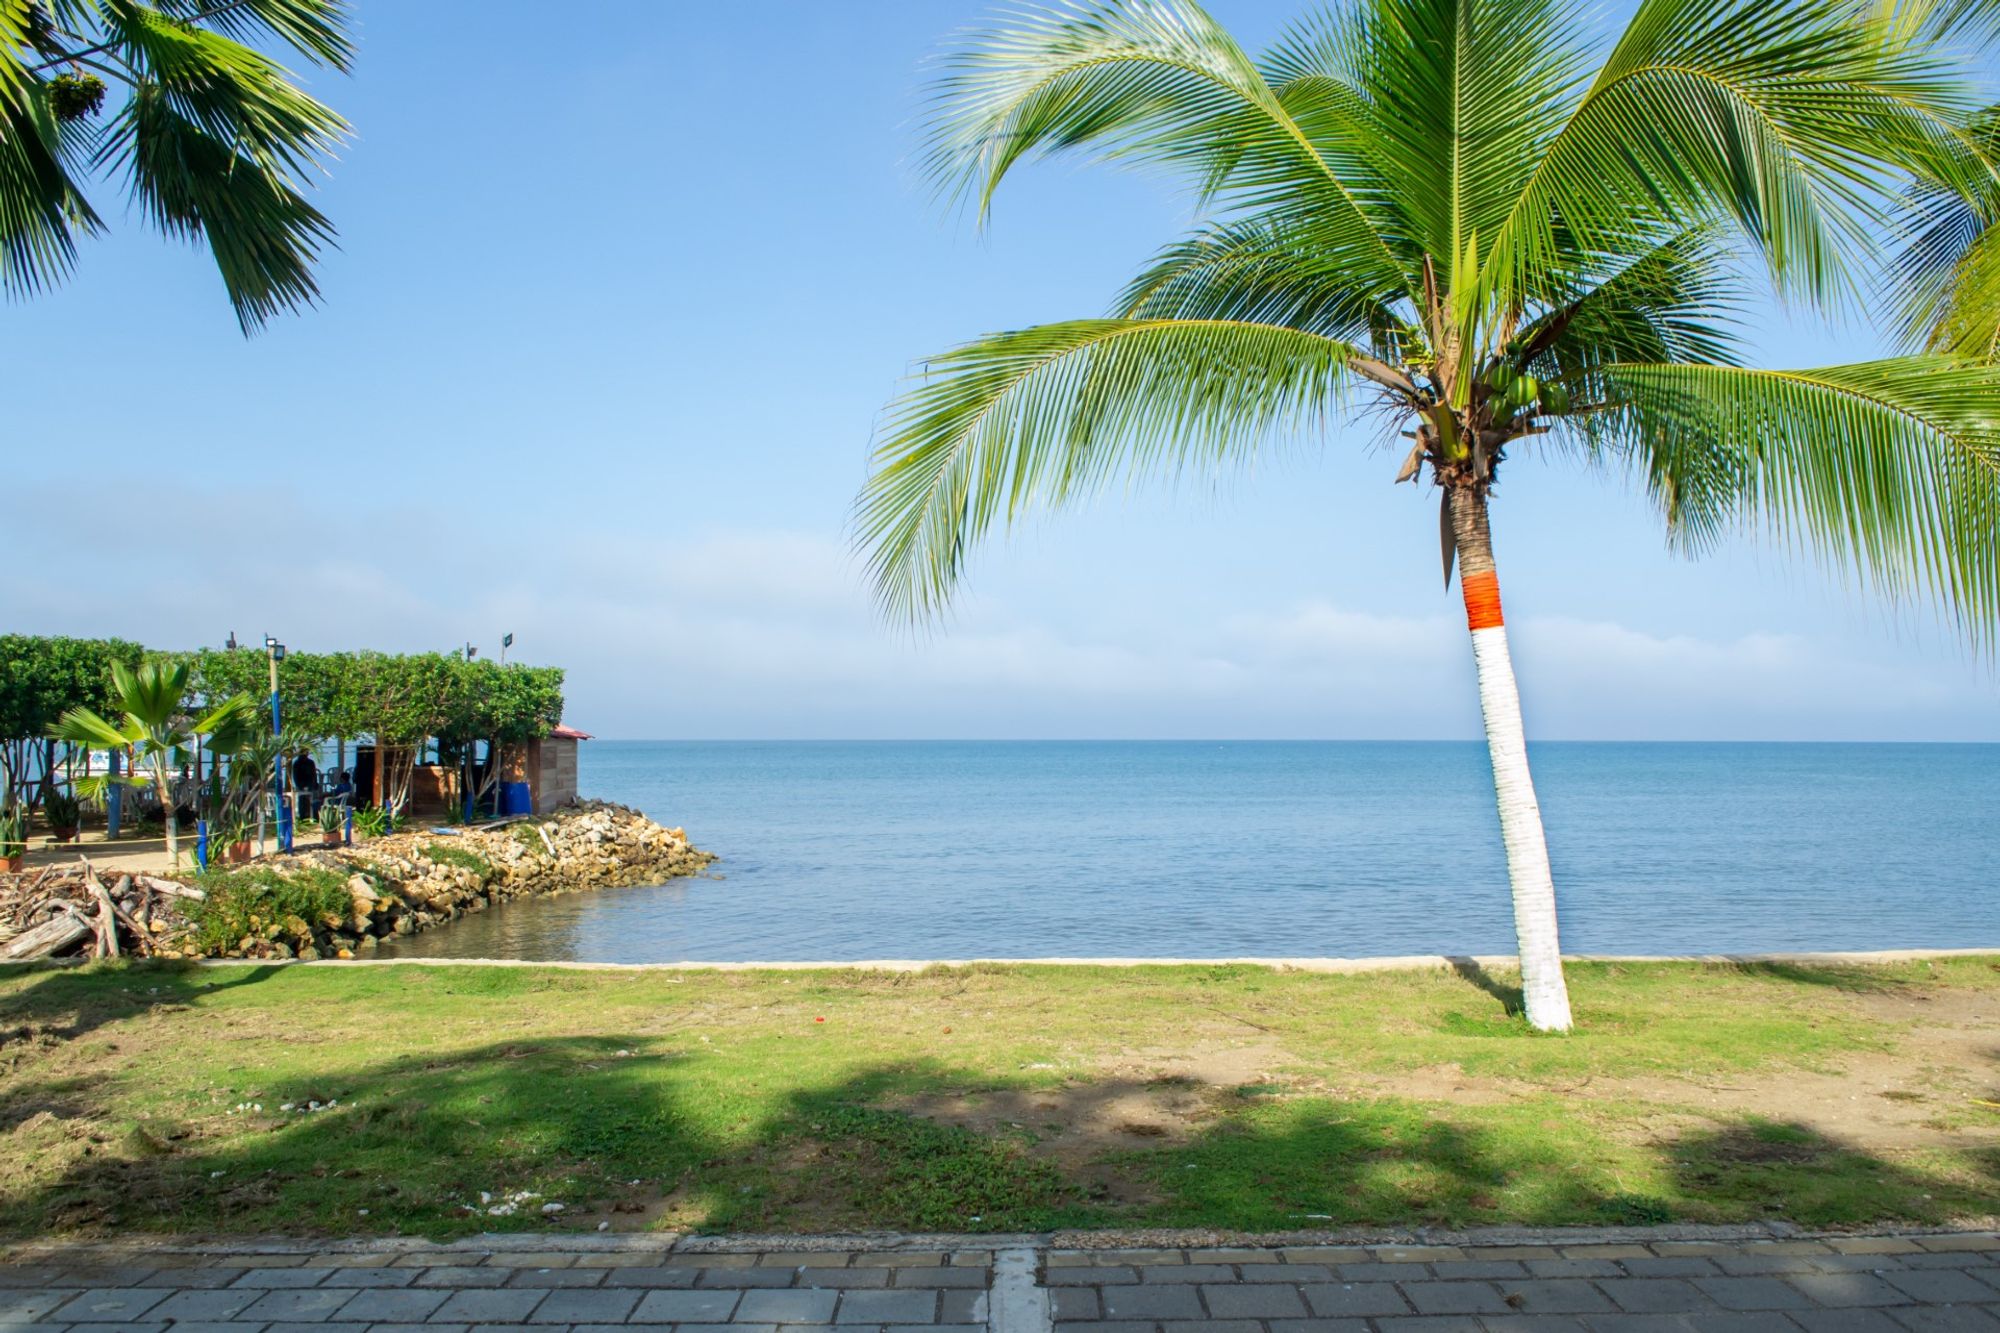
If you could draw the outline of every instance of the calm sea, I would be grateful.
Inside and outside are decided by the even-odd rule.
[[[1074,956],[1350,956],[1511,951],[1505,872],[1483,746],[1462,743],[1266,742],[671,743],[594,741],[583,746],[583,791],[635,806],[722,856],[717,877],[508,905],[399,945],[399,954],[630,962]],[[1559,892],[1566,951],[1632,953],[2000,946],[2000,745],[1547,743],[1532,747]]]

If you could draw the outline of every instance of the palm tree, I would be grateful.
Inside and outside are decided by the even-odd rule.
[[[116,722],[88,708],[70,708],[51,729],[51,737],[76,745],[122,752],[129,760],[124,774],[95,776],[78,784],[79,790],[93,797],[101,795],[114,783],[140,787],[154,785],[163,808],[170,859],[179,864],[177,803],[172,784],[188,754],[203,736],[229,737],[232,743],[252,729],[257,703],[247,694],[234,695],[192,720],[186,708],[191,669],[185,661],[155,661],[144,662],[135,670],[117,662],[112,665],[112,701]]]
[[[246,334],[280,311],[310,304],[318,295],[312,264],[334,235],[330,222],[303,196],[304,183],[344,139],[347,127],[338,115],[299,89],[285,69],[248,43],[261,41],[286,46],[310,63],[346,70],[351,54],[345,0],[0,0],[0,280],[12,294],[33,293],[64,277],[74,262],[77,238],[103,228],[83,189],[91,179],[116,178],[147,220],[170,237],[207,242]]]
[[[1955,126],[1966,92],[1949,44],[1860,0],[1646,0],[1594,67],[1582,0],[1359,0],[1304,22],[1256,61],[1191,0],[1111,0],[1006,19],[950,60],[926,159],[939,188],[986,213],[999,181],[1019,162],[1072,149],[1163,169],[1187,181],[1212,220],[1145,268],[1108,315],[988,335],[933,358],[884,420],[855,527],[885,609],[921,621],[943,610],[972,543],[998,520],[1086,496],[1116,478],[1154,479],[1242,464],[1275,435],[1320,433],[1337,417],[1371,413],[1410,442],[1397,478],[1437,486],[1447,585],[1455,559],[1471,636],[1512,891],[1527,1020],[1539,1029],[1570,1026],[1552,882],[1502,615],[1488,502],[1509,453],[1529,448],[1623,470],[1656,502],[1672,540],[1693,547],[1750,518],[1805,541],[1889,591],[1935,590],[1964,623],[1990,628],[2000,616],[2000,369],[1946,352],[1801,371],[1743,366],[1731,311],[1753,274],[1800,304],[1833,306],[1881,254],[1882,219],[1914,176],[1968,190],[1983,168]]]

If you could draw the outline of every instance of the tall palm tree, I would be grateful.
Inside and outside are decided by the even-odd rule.
[[[941,189],[985,209],[1016,163],[1072,149],[1164,169],[1189,183],[1213,220],[1155,257],[1108,315],[988,335],[936,357],[886,416],[855,522],[880,597],[891,613],[926,619],[947,603],[974,538],[1030,508],[1074,500],[1121,476],[1148,480],[1243,463],[1274,435],[1320,433],[1338,417],[1369,413],[1410,441],[1397,478],[1437,486],[1446,579],[1456,561],[1474,654],[1512,891],[1527,1020],[1543,1030],[1570,1026],[1552,883],[1502,614],[1488,504],[1509,453],[1528,448],[1623,469],[1656,503],[1673,540],[1694,547],[1751,518],[1810,543],[1889,591],[1935,590],[1967,624],[1990,628],[2000,616],[2000,369],[1947,352],[1801,371],[1745,367],[1730,313],[1753,276],[1801,304],[1833,305],[1881,253],[1882,220],[1913,176],[1967,189],[1982,167],[1954,124],[1970,105],[1950,47],[1860,0],[1643,0],[1617,41],[1593,55],[1582,0],[1355,0],[1303,23],[1256,61],[1191,0],[1111,0],[1012,17],[973,40],[947,67],[929,146],[928,167]]]
[[[132,669],[119,662],[112,665],[112,705],[116,721],[83,707],[69,709],[50,730],[53,738],[70,744],[119,752],[127,756],[126,773],[96,776],[77,784],[84,795],[99,796],[114,783],[133,786],[154,785],[163,807],[170,860],[179,864],[177,802],[172,785],[183,763],[203,736],[245,737],[254,727],[257,703],[246,693],[225,700],[194,718],[187,707],[191,669],[187,662],[154,660]]]
[[[348,128],[337,114],[302,91],[285,69],[251,43],[283,46],[311,63],[346,70],[351,53],[345,0],[0,0],[0,280],[11,294],[34,293],[65,276],[74,263],[77,238],[103,229],[84,187],[93,180],[116,179],[152,225],[174,238],[207,242],[244,331],[317,298],[313,264],[334,235],[330,222],[304,197],[305,183],[342,141]]]

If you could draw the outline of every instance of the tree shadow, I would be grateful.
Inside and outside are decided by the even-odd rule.
[[[1405,1097],[1303,1093],[1279,1083],[1230,1087],[1191,1080],[1035,1076],[971,1069],[929,1053],[848,1061],[791,1037],[704,1044],[693,1024],[442,1046],[389,1057],[216,1063],[206,1105],[134,1093],[145,1073],[75,1075],[7,1083],[0,1106],[18,1168],[0,1176],[0,1234],[123,1232],[464,1235],[484,1231],[658,1227],[752,1231],[1042,1231],[1067,1226],[1176,1225],[1272,1231],[1351,1226],[1625,1224],[1783,1217],[1810,1224],[1945,1220],[1986,1211],[2000,1189],[2000,1147],[1960,1153],[1953,1162],[1882,1158],[1801,1125],[1742,1118],[1616,1150],[1573,1100],[1541,1093],[1480,1107]],[[0,1001],[0,1023],[41,1022],[80,1033],[200,997],[210,970],[148,968],[69,981],[54,973]],[[1181,1107],[1167,1130],[1149,1136],[1131,1104],[1149,1097]],[[247,968],[217,982],[252,986],[287,969]],[[497,1008],[519,1001],[511,973],[489,995]]]
[[[1507,985],[1496,978],[1475,958],[1468,956],[1451,956],[1446,960],[1455,974],[1500,1002],[1508,1016],[1515,1017],[1524,1013],[1524,997],[1520,985]]]
[[[1763,960],[1729,960],[1710,964],[1714,969],[1742,976],[1772,979],[1794,984],[1835,989],[1852,993],[1889,993],[1910,988],[1914,983],[1903,978],[1887,974],[1881,968],[1837,963],[1809,963],[1767,959]]]
[[[107,972],[88,965],[36,962],[0,964],[0,982],[39,974],[44,980],[10,994],[0,991],[0,1058],[19,1043],[76,1041],[101,1027],[149,1012],[187,1009],[201,996],[259,983],[278,971],[273,965],[246,964],[239,967],[209,967],[173,960],[147,960],[140,969],[114,962],[108,965],[117,981],[106,985]]]

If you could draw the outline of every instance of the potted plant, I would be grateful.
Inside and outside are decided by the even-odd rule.
[[[61,844],[75,841],[79,833],[81,815],[80,804],[72,793],[60,791],[50,791],[44,803],[44,814],[55,840]]]
[[[221,859],[231,865],[249,862],[252,854],[252,823],[247,815],[239,811],[230,811],[210,824],[210,845],[221,849]]]
[[[330,801],[321,807],[318,816],[318,821],[321,831],[322,846],[339,846],[344,840],[345,805]]]
[[[0,806],[0,872],[13,873],[20,869],[26,851],[27,813],[19,803],[9,800],[4,806]]]

